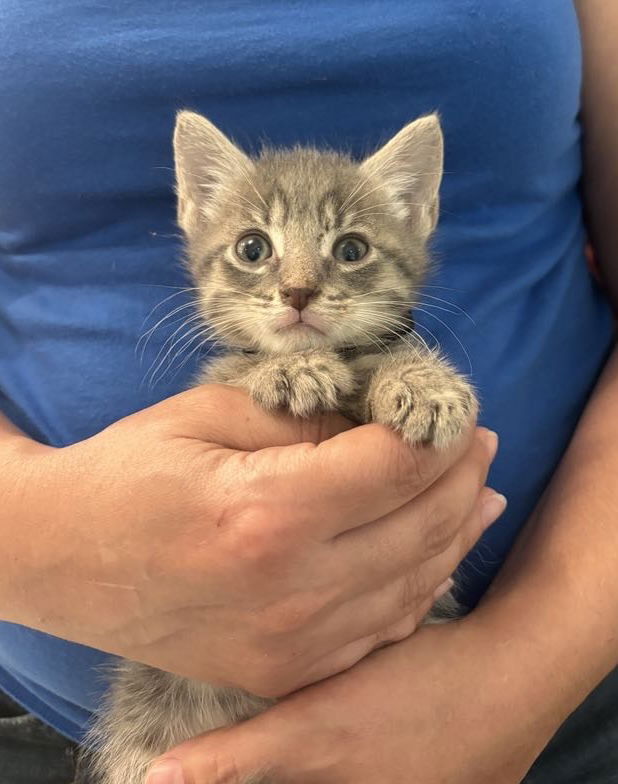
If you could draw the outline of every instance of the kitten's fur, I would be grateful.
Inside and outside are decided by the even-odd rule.
[[[178,116],[174,139],[178,201],[178,219],[186,237],[190,269],[198,290],[198,309],[228,352],[205,367],[200,380],[244,386],[258,403],[269,409],[284,408],[301,417],[334,408],[361,422],[376,421],[393,428],[410,444],[432,443],[437,449],[449,446],[476,413],[476,400],[468,383],[416,337],[408,314],[428,268],[427,240],[436,226],[442,166],[442,134],[437,116],[426,116],[405,127],[384,147],[359,165],[345,155],[302,148],[285,151],[264,150],[258,159],[249,159],[205,118],[187,111]],[[98,751],[91,760],[97,779],[105,784],[142,784],[150,762],[172,746],[203,731],[241,720],[262,711],[270,702],[237,690],[192,681],[127,661],[115,674],[108,704],[90,739]],[[256,264],[241,260],[234,249],[246,234],[260,234],[272,244],[272,257]],[[357,261],[338,261],[333,254],[338,241],[350,234],[368,246],[367,256]],[[453,602],[446,596],[430,615],[432,621]],[[309,300],[302,312],[290,305],[296,295]],[[312,326],[284,326],[301,317]]]

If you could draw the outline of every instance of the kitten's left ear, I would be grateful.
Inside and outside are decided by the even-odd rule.
[[[411,220],[421,235],[427,238],[436,226],[439,209],[439,189],[443,172],[443,136],[438,115],[434,113],[410,123],[401,130],[385,145],[361,164],[361,173],[376,181],[382,181],[383,187],[398,206],[400,215]]]

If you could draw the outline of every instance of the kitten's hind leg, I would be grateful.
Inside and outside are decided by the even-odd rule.
[[[154,760],[176,745],[206,731],[229,725],[256,715],[271,705],[272,701],[256,697],[238,689],[218,687],[180,677],[137,663],[125,661],[116,669],[107,701],[87,740],[80,769],[88,784],[144,784],[148,769]]]

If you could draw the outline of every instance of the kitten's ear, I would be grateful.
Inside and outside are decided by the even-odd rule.
[[[187,233],[191,233],[201,220],[210,218],[218,195],[228,182],[238,176],[242,170],[248,174],[254,169],[251,160],[205,117],[189,111],[181,111],[177,116],[173,143],[175,160],[177,199],[177,217],[180,227]]]
[[[410,123],[401,130],[385,145],[362,163],[360,168],[363,175],[382,182],[384,187],[400,209],[400,215],[413,221],[422,235],[428,237],[436,226],[439,209],[439,189],[443,172],[443,137],[438,115],[434,113]]]

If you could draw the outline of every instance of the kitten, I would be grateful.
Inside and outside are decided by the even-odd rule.
[[[256,160],[246,156],[206,119],[189,111],[179,113],[174,137],[179,223],[186,237],[190,270],[198,290],[198,309],[227,351],[204,368],[199,383],[218,382],[244,387],[256,402],[268,409],[287,409],[301,418],[323,410],[338,410],[359,422],[380,422],[396,430],[409,444],[430,444],[443,449],[458,437],[476,413],[477,405],[470,385],[415,335],[409,313],[428,268],[427,242],[437,223],[443,152],[442,135],[438,117],[430,114],[406,126],[389,142],[360,165],[345,155],[302,148],[285,151],[264,150]],[[196,682],[127,661],[114,675],[108,704],[92,733],[92,769],[103,784],[142,784],[151,760],[177,743],[205,731],[245,719],[265,709],[272,702],[237,690]],[[447,595],[433,609],[428,620],[440,620],[454,603]]]

